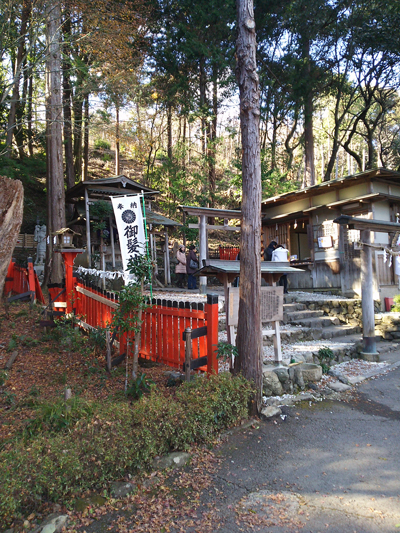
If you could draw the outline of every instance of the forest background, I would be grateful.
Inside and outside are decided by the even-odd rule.
[[[55,209],[59,187],[67,189],[84,179],[123,174],[161,192],[157,208],[176,219],[178,204],[239,208],[241,200],[241,147],[237,83],[235,77],[236,13],[234,1],[198,0],[156,0],[86,1],[0,0],[0,28],[0,119],[2,124],[0,141],[1,175],[21,179],[31,192],[25,196],[24,232],[32,232],[39,218],[47,222],[43,191],[48,192],[47,210]],[[261,96],[260,124],[263,195],[267,197],[378,166],[394,169],[400,168],[400,101],[399,97],[400,5],[396,0],[261,0],[254,4],[258,45],[257,54]],[[62,153],[50,145],[59,136]]]

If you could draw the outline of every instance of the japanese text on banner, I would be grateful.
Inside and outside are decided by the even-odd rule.
[[[143,215],[141,205],[142,195],[134,195],[136,196],[111,197],[113,207],[114,211],[119,238],[123,267],[126,272],[129,260],[139,255],[144,255],[146,251],[146,246]]]

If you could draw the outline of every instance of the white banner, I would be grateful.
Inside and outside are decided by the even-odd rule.
[[[123,270],[126,271],[129,260],[139,255],[144,255],[146,252],[146,243],[142,209],[141,205],[142,201],[142,195],[123,196],[111,197],[119,238],[120,247],[123,265]]]

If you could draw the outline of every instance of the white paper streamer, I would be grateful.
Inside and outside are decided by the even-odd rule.
[[[125,278],[125,274],[123,272],[117,271],[105,271],[94,269],[88,269],[81,266],[79,266],[76,271],[79,274],[87,274],[100,277],[102,279],[115,279],[119,277]]]

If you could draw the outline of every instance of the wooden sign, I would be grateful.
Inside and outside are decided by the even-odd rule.
[[[239,287],[228,287],[228,305],[226,309],[227,326],[238,326],[238,319],[239,297]]]
[[[283,297],[284,299],[283,287],[279,286],[271,286],[269,287],[261,287],[261,300],[260,304],[261,318],[261,322],[266,322],[283,321]],[[227,322],[227,326],[238,326],[239,288],[233,287],[228,287],[228,305],[226,310]]]
[[[283,320],[283,302],[284,294],[282,286],[270,286],[268,287],[261,287],[261,305],[260,303],[261,321],[264,322],[274,322]]]

